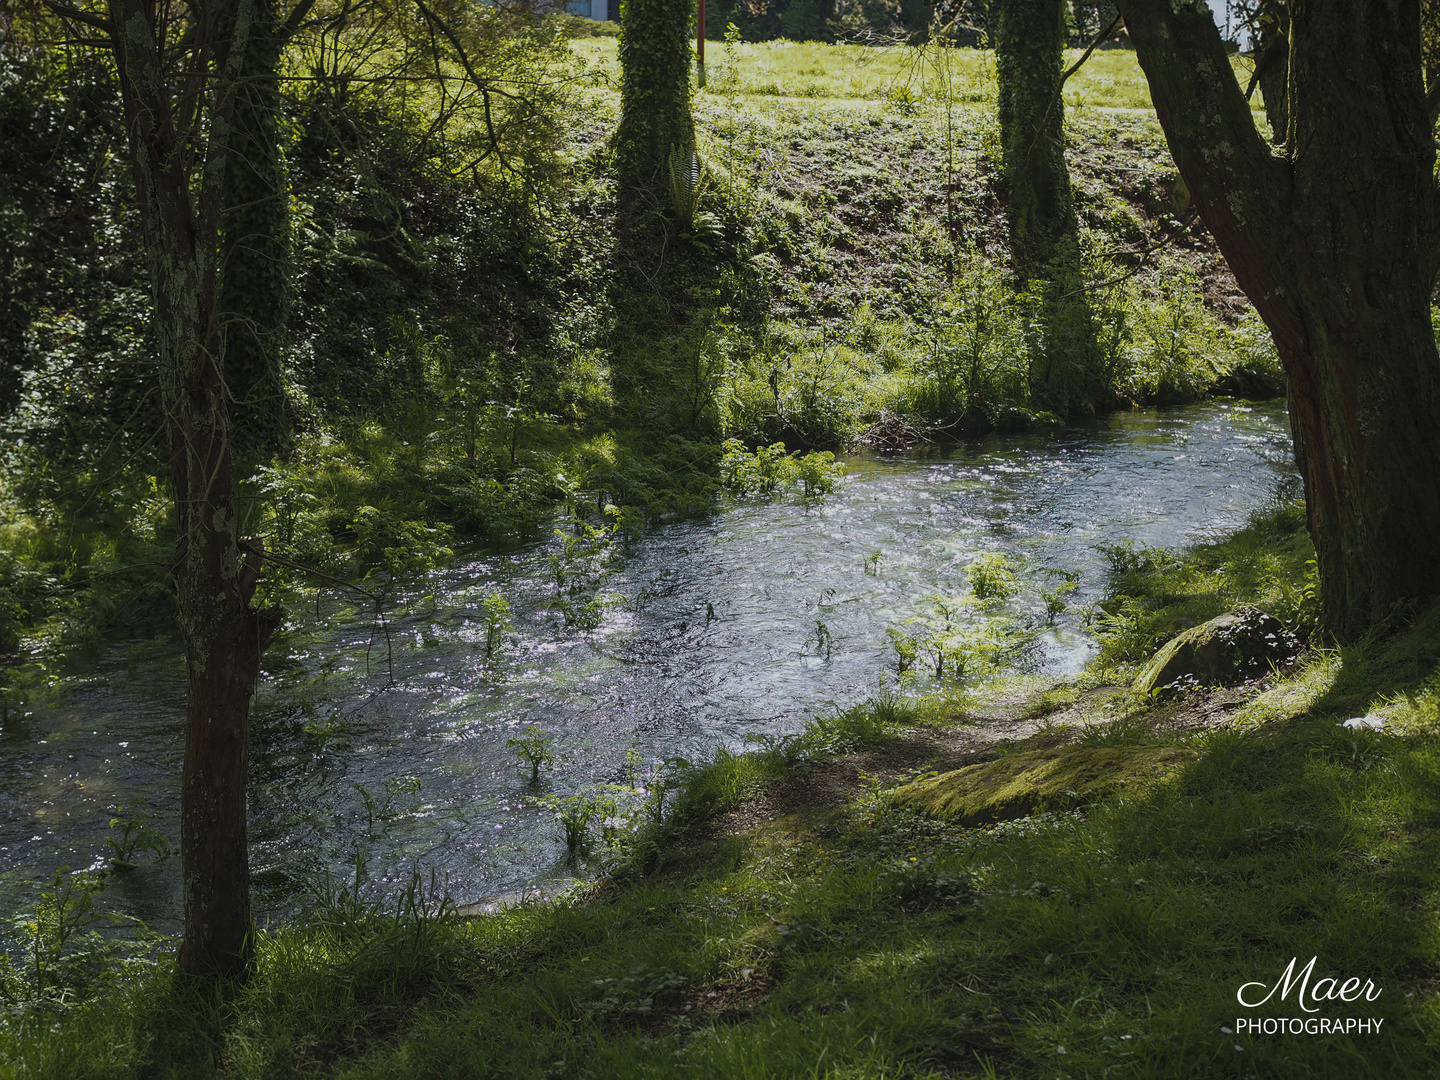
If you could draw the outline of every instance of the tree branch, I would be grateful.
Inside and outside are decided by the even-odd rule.
[[[512,96],[495,88],[475,71],[466,51],[447,24],[421,0],[414,0],[423,17],[433,25],[450,42],[472,82],[481,95],[486,129],[493,151],[499,153],[499,141],[493,119],[491,93],[507,98]],[[501,165],[507,165],[503,154],[498,154]]]
[[[281,42],[288,43],[291,37],[297,32],[304,21],[314,7],[316,0],[301,0],[277,31],[277,36]]]
[[[114,37],[114,26],[111,21],[76,8],[69,4],[61,3],[56,0],[44,0],[46,7],[56,16],[66,20],[86,25],[99,30],[109,38]]]
[[[1063,88],[1066,81],[1080,69],[1093,53],[1101,41],[1109,37],[1123,21],[1123,17],[1118,14],[1108,27],[1094,38],[1080,58],[1068,69],[1063,73],[1059,81],[1059,87]]]
[[[1275,157],[1259,132],[1227,56],[1211,12],[1203,2],[1162,0],[1120,0],[1117,6],[1124,17],[1172,155],[1194,203],[1244,289],[1273,329],[1297,317],[1282,297],[1294,270],[1288,247],[1292,173],[1289,163]]]

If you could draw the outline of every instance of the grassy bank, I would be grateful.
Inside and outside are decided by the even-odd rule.
[[[743,756],[725,754],[689,775],[664,818],[619,850],[614,872],[582,896],[469,918],[417,885],[388,911],[331,888],[304,923],[261,933],[256,978],[224,1000],[195,999],[157,967],[123,978],[89,1002],[13,1014],[3,1030],[5,1067],[12,1076],[439,1077],[1418,1077],[1432,1075],[1437,1048],[1436,864],[1440,851],[1440,610],[1346,651],[1310,651],[1292,671],[1158,705],[1128,694],[1128,655],[1142,651],[1134,626],[1101,625],[1108,650],[1083,679],[1038,693],[1000,686],[970,698],[883,701],[813,724],[805,735]],[[1187,759],[1163,779],[1090,806],[969,829],[895,806],[888,793],[907,778],[1042,747],[1177,747]],[[1242,600],[1271,604],[1304,593],[1307,551],[1297,515],[1280,508],[1224,541],[1182,553],[1119,554],[1108,609],[1188,624]],[[1322,1002],[1317,1016],[1384,1020],[1377,1034],[1265,1035],[1235,1033],[1236,1016],[1304,1016],[1290,1000],[1247,1011],[1235,1002],[1242,983],[1276,981],[1291,959],[1317,957],[1314,978],[1372,980],[1381,993],[1372,1002]],[[1384,733],[1344,729],[1338,721],[1374,711],[1387,721]],[[1304,632],[1304,601],[1283,615]]]
[[[625,241],[606,149],[619,112],[615,41],[539,35],[529,68],[500,56],[497,73],[536,98],[537,120],[506,135],[511,170],[469,167],[475,129],[463,116],[436,129],[434,88],[396,95],[360,76],[342,96],[304,80],[288,88],[289,184],[294,211],[293,327],[284,345],[284,381],[294,440],[241,486],[247,529],[288,562],[377,583],[423,570],[460,544],[512,545],[545,536],[557,511],[599,521],[607,501],[623,509],[628,528],[709,508],[724,439],[805,449],[950,439],[1225,392],[1269,397],[1281,387],[1273,347],[1202,228],[1191,221],[1132,53],[1093,55],[1066,89],[1069,153],[1082,229],[1082,272],[1064,306],[1012,280],[998,188],[993,58],[987,52],[787,43],[713,43],[708,86],[694,98],[706,179],[690,208],[667,208]],[[111,144],[119,104],[103,63],[65,59],[29,68],[9,57],[0,122],[16,139],[2,207],[28,260],[16,273],[13,340],[0,396],[0,655],[57,651],[103,639],[160,633],[172,617],[166,562],[174,546],[160,412],[149,386],[148,289],[126,171]],[[295,589],[316,580],[279,563],[267,567],[265,602],[299,603]]]

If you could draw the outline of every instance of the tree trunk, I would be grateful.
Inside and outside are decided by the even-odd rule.
[[[115,52],[124,102],[129,154],[143,226],[154,297],[159,380],[171,448],[171,474],[179,537],[174,564],[178,602],[177,620],[186,649],[188,684],[186,747],[182,776],[181,855],[185,930],[179,967],[188,974],[236,975],[244,969],[252,948],[246,813],[249,710],[261,650],[278,618],[277,611],[255,612],[250,607],[258,573],[258,550],[241,557],[216,305],[218,224],[236,64],[218,63],[209,115],[209,138],[197,208],[192,192],[189,148],[177,132],[156,39],[156,11],[147,0],[110,0]],[[233,42],[242,53],[250,17],[250,0],[238,0]],[[196,29],[197,49],[215,48],[214,25],[203,21]]]
[[[1320,574],[1324,627],[1342,641],[1440,594],[1440,561],[1434,554],[1440,528],[1440,442],[1432,434],[1440,408],[1440,369],[1430,317],[1430,298],[1440,260],[1434,149],[1421,75],[1417,0],[1319,0],[1291,6],[1287,157],[1277,159],[1259,136],[1204,3],[1124,0],[1121,5],[1173,155],[1196,204],[1240,283],[1271,330],[1290,381],[1294,429]]]
[[[237,459],[243,469],[263,462],[283,448],[289,424],[281,375],[281,357],[290,299],[290,228],[288,198],[279,138],[280,96],[277,75],[283,42],[275,0],[254,0],[254,20],[239,66],[239,80],[225,179],[226,209],[222,217],[220,317],[224,336],[224,375],[229,394]]]
[[[694,130],[690,104],[690,51],[691,0],[625,0],[621,12],[622,116],[615,136],[616,168],[622,190],[630,194],[664,192],[670,185],[671,158],[677,151],[684,157],[683,166],[689,168],[694,145]]]
[[[1061,82],[1064,35],[1063,4],[1058,0],[999,0],[995,42],[1002,155],[1001,175],[1015,270],[1023,280],[1044,270],[1062,237],[1074,234],[1076,226],[1069,178],[1064,156],[1063,108]]]
[[[1289,15],[1284,5],[1273,1],[1261,6],[1257,39],[1254,47],[1255,81],[1260,91],[1264,108],[1272,130],[1272,141],[1281,145],[1288,139]]]

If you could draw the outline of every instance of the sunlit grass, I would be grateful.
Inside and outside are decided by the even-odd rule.
[[[991,51],[966,48],[941,50],[778,40],[760,43],[707,41],[707,87],[697,92],[697,101],[718,96],[805,98],[881,102],[903,95],[920,106],[943,102],[947,93],[952,103],[994,103],[996,92],[994,55]],[[1116,109],[1150,111],[1152,107],[1147,83],[1133,51],[1115,49],[1096,51],[1064,86],[1065,104],[1068,109]],[[619,90],[618,42],[613,37],[576,40],[572,46],[597,84]],[[1233,62],[1243,81],[1249,81],[1250,59],[1237,56]],[[1066,50],[1066,66],[1079,59],[1081,50]]]

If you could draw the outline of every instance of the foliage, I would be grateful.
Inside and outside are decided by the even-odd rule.
[[[916,613],[905,620],[904,625],[887,629],[895,653],[897,674],[907,681],[926,680],[963,687],[1000,672],[1024,670],[1031,661],[1042,626],[1027,612],[1006,606],[1032,584],[1021,576],[1021,569],[1000,553],[991,553],[975,558],[965,570],[971,591],[966,595],[932,594],[916,605]]]
[[[614,599],[602,595],[602,591],[621,555],[621,522],[619,509],[611,505],[607,507],[609,522],[598,526],[573,518],[567,528],[556,528],[553,533],[559,547],[548,558],[555,591],[553,606],[563,616],[565,624],[587,632],[595,630],[600,624],[604,611]]]
[[[513,752],[521,766],[528,765],[530,771],[529,784],[533,787],[539,786],[541,769],[554,762],[553,739],[540,728],[532,725],[524,734],[506,740],[505,747]]]
[[[991,553],[976,557],[966,568],[966,575],[975,598],[983,604],[995,604],[1002,603],[1018,592],[1020,586],[1014,567],[1004,555],[999,553]]]
[[[119,830],[118,836],[112,835],[106,838],[106,846],[111,852],[110,865],[117,870],[134,868],[134,856],[139,851],[151,851],[157,860],[167,858],[171,852],[169,839],[149,825],[150,817],[143,809],[144,799],[138,799],[114,808],[116,815],[110,819],[109,826],[111,830]]]
[[[1079,571],[1050,570],[1048,574],[1059,579],[1054,588],[1041,588],[1040,594],[1045,606],[1047,620],[1052,623],[1069,609],[1068,596],[1079,589]]]
[[[745,450],[739,439],[730,439],[723,444],[720,464],[721,482],[723,486],[744,495],[774,495],[796,485],[803,500],[810,501],[829,493],[845,469],[830,451],[811,451],[802,457],[797,453],[787,453],[784,443],[757,447],[753,453]]]
[[[32,1016],[44,1023],[107,990],[111,992],[149,973],[155,962],[155,951],[168,940],[152,932],[137,920],[104,910],[96,901],[106,886],[106,873],[94,869],[75,871],[63,866],[53,872],[47,885],[41,887],[32,909],[18,913],[10,919],[5,951],[0,957],[0,1027],[23,1031]]]
[[[718,42],[711,88],[695,97],[705,169],[680,169],[706,226],[687,244],[642,258],[618,247],[616,192],[602,150],[613,124],[614,42],[567,42],[552,26],[516,9],[427,7],[454,35],[492,96],[497,144],[478,122],[479,90],[432,21],[409,9],[381,26],[304,27],[287,56],[286,153],[294,221],[293,334],[285,352],[285,393],[298,433],[285,458],[264,463],[241,491],[247,526],[276,556],[336,577],[421,575],[469,541],[508,546],[545,537],[557,502],[618,506],[630,531],[651,521],[709,510],[723,437],[832,451],[887,423],[930,439],[1214,391],[1273,393],[1279,385],[1272,345],[1252,315],[1229,327],[1201,302],[1190,251],[1097,292],[1076,313],[1076,334],[1094,320],[1105,348],[1076,360],[1061,322],[1039,323],[1035,298],[1010,287],[1004,252],[982,238],[996,208],[986,175],[994,64],[983,51],[944,47],[944,72],[905,49]],[[125,169],[105,151],[118,104],[102,62],[38,50],[5,53],[4,120],[9,144],[0,209],[17,239],[7,311],[16,324],[15,403],[0,419],[7,454],[0,504],[0,648],[156,632],[170,621],[174,595],[164,568],[175,544],[156,402],[143,394],[147,286]],[[1076,202],[1088,227],[1086,283],[1131,272],[1117,248],[1151,242],[1174,226],[1132,192],[1164,181],[1168,165],[1151,119],[1082,113],[1070,117],[1081,158]],[[1098,104],[1137,108],[1147,100],[1132,56],[1099,53],[1071,80]],[[307,576],[272,561],[266,583],[287,599]],[[802,457],[803,485],[820,494],[828,481],[822,460]],[[900,116],[881,103],[903,85],[915,110]],[[596,83],[576,96],[581,56]],[[899,173],[886,163],[910,158],[925,166]],[[827,112],[829,96],[859,104]]]
[[[1013,291],[999,267],[981,255],[964,252],[957,261],[951,278],[944,288],[937,288],[932,306],[918,320],[925,336],[923,350],[912,364],[911,405],[916,414],[930,421],[953,424],[961,420],[988,427],[1000,422],[1006,405],[1025,401],[1024,324]]]
[[[1306,640],[1317,633],[1318,607],[1313,553],[1302,506],[1282,501],[1251,515],[1246,527],[1217,543],[1201,545],[1179,554],[1125,542],[1101,547],[1110,567],[1106,594],[1091,617],[1091,631],[1100,641],[1099,664],[1108,665],[1144,660],[1174,634],[1245,603],[1259,606]]]

